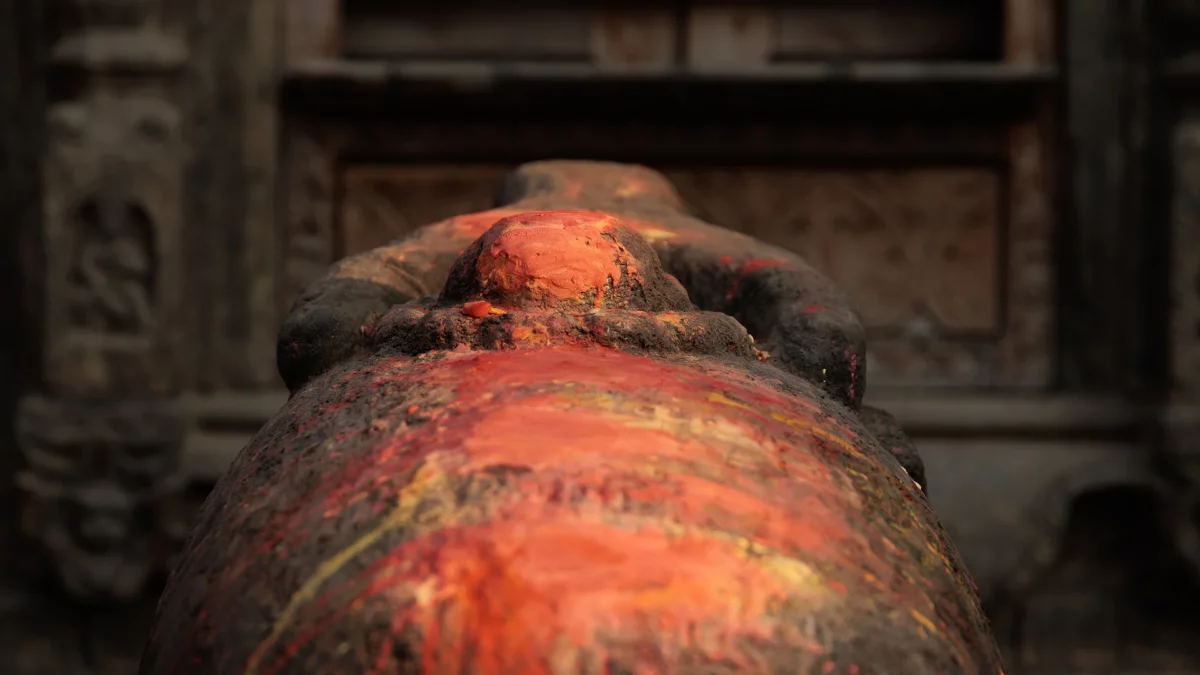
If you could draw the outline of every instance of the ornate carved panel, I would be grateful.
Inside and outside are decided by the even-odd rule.
[[[89,402],[32,397],[23,400],[18,415],[18,433],[26,466],[16,479],[23,496],[22,529],[45,548],[53,562],[55,575],[75,597],[91,600],[136,599],[153,575],[163,572],[186,532],[189,519],[177,497],[181,482],[179,455],[185,430],[180,413],[171,402],[146,400]]]
[[[45,377],[51,386],[63,394],[92,395],[101,392],[171,393],[179,384],[175,355],[179,305],[179,251],[181,184],[180,112],[170,101],[150,96],[118,97],[99,95],[55,105],[50,112],[45,188],[45,245],[47,249],[45,343]]]
[[[990,168],[938,167],[897,170],[848,169],[844,170],[744,167],[666,169],[683,196],[702,217],[796,251],[852,293],[870,333],[871,378],[874,385],[947,385],[984,386],[1026,383],[1030,377],[1048,377],[1050,311],[1048,237],[1041,213],[1028,207],[1006,220],[1008,197],[1003,172]],[[487,208],[506,167],[501,165],[373,167],[346,170],[337,226],[341,256],[379,245],[417,226],[459,213]]]
[[[47,145],[43,163],[41,250],[32,285],[41,292],[36,317],[43,329],[40,392],[25,392],[16,419],[22,468],[17,475],[23,531],[46,553],[43,566],[76,599],[90,601],[137,601],[151,578],[164,569],[187,524],[172,507],[181,487],[178,468],[186,421],[173,402],[189,383],[181,345],[185,306],[183,288],[184,177],[188,167],[185,114],[176,97],[174,79],[188,62],[188,45],[168,24],[177,13],[152,1],[80,0],[75,7],[59,7],[61,11],[78,10],[83,23],[59,26],[66,31],[50,50],[54,64],[72,75],[60,98],[46,110]]]

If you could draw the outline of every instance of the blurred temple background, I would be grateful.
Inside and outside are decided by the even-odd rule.
[[[870,331],[869,401],[895,413],[915,437],[928,465],[932,500],[968,562],[1009,659],[1010,674],[1200,672],[1200,78],[1200,2],[1193,0],[864,0],[716,4],[676,0],[600,7],[572,1],[399,3],[373,0],[12,0],[0,3],[0,220],[5,328],[0,383],[0,670],[10,675],[133,674],[160,581],[199,503],[232,456],[287,397],[275,371],[274,336],[290,301],[331,262],[443,217],[488,207],[502,174],[527,159],[578,158],[641,162],[666,172],[698,215],[799,252],[851,292]]]

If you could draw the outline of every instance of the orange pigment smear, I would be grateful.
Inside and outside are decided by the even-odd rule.
[[[380,592],[385,585],[404,595],[415,594],[417,599],[404,609],[398,623],[419,627],[424,635],[423,672],[472,672],[478,675],[549,674],[568,664],[570,672],[605,660],[606,637],[618,637],[626,644],[658,645],[659,654],[645,654],[652,662],[661,660],[664,651],[698,648],[714,657],[737,658],[735,637],[769,637],[774,624],[767,614],[771,601],[783,597],[789,589],[777,576],[747,560],[734,544],[700,537],[677,537],[656,529],[632,531],[597,522],[529,517],[484,526],[457,528],[410,542],[392,552],[391,557],[411,564],[393,567],[375,580],[369,592]]]
[[[623,248],[601,235],[603,230],[615,222],[612,217],[595,215],[589,212],[552,211],[523,214],[502,220],[507,227],[481,255],[476,270],[482,285],[506,295],[534,289],[551,300],[578,298],[591,291],[602,293],[611,279],[614,284],[621,279],[623,269],[616,263],[624,254]]]
[[[490,302],[484,301],[472,301],[464,304],[461,310],[463,314],[472,318],[481,318],[487,316],[492,313],[494,309]]]
[[[835,480],[829,468],[801,449],[784,449],[751,424],[742,425],[742,432],[758,446],[757,456],[743,456],[754,446],[740,445],[733,448],[719,440],[709,440],[631,424],[637,421],[624,415],[568,408],[564,403],[554,404],[553,397],[540,397],[496,409],[481,420],[460,447],[467,460],[458,470],[471,473],[495,466],[522,466],[537,472],[524,487],[529,499],[542,500],[548,492],[537,487],[594,486],[597,499],[604,503],[623,498],[654,505],[667,512],[673,522],[699,527],[717,525],[728,534],[814,562],[852,564],[843,557],[856,549],[846,543],[856,538],[844,515],[853,512],[852,497]],[[772,481],[756,470],[754,479],[742,480],[728,468],[735,463],[763,467],[786,461],[788,470]],[[605,495],[605,479],[634,469],[643,475],[638,485],[620,495]],[[691,471],[662,473],[663,462],[693,467]],[[727,476],[725,484],[701,477]]]
[[[824,436],[853,437],[835,418],[817,414],[812,402],[782,394],[726,364],[687,367],[614,351],[557,347],[532,351],[449,354],[441,360],[360,374],[368,389],[399,379],[454,393],[454,424],[437,417],[340,464],[320,487],[318,505],[331,506],[402,476],[429,456],[447,488],[498,467],[518,467],[506,488],[477,495],[470,518],[431,492],[416,537],[378,554],[367,572],[314,598],[273,662],[281,668],[329,621],[332,600],[342,613],[379,594],[391,595],[398,633],[406,626],[422,629],[424,672],[537,673],[601,671],[607,649],[624,661],[645,645],[648,673],[686,648],[738,662],[739,637],[771,636],[775,602],[837,603],[860,573],[870,576],[899,606],[929,608],[928,591],[903,572],[919,564],[886,540],[876,548],[877,516],[862,510],[864,496],[841,477],[841,444],[822,444]],[[286,514],[283,530],[303,538],[317,514],[309,510]],[[710,420],[716,427],[686,420]]]

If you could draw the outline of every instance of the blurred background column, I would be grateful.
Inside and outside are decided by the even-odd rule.
[[[269,0],[231,3],[208,0],[42,0],[8,3],[0,10],[2,105],[5,110],[5,251],[21,274],[7,288],[14,377],[5,381],[13,430],[4,440],[4,467],[15,487],[3,520],[11,532],[0,540],[5,575],[0,582],[0,659],[8,673],[133,673],[158,591],[208,484],[192,491],[186,451],[195,423],[191,394],[214,372],[206,358],[218,350],[227,361],[222,373],[245,381],[274,376],[270,320],[256,354],[241,348],[247,331],[227,330],[230,339],[212,342],[210,326],[245,320],[236,303],[256,291],[245,278],[243,254],[257,250],[239,240],[245,232],[271,232],[270,217],[261,215],[273,199],[274,145],[272,118],[253,111],[274,108],[273,41],[276,3]],[[264,49],[265,81],[249,66],[255,49]],[[277,246],[269,234],[259,248]]]

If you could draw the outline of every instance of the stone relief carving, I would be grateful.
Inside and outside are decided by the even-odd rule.
[[[186,421],[173,400],[184,386],[179,344],[183,321],[182,280],[183,177],[187,163],[183,113],[172,97],[171,78],[188,62],[186,43],[163,26],[162,6],[146,0],[81,0],[61,10],[79,17],[49,51],[53,64],[71,68],[70,95],[52,104],[46,112],[47,147],[43,169],[43,218],[40,273],[42,345],[41,386],[21,399],[16,421],[22,465],[17,475],[22,530],[46,555],[47,569],[75,599],[90,601],[134,601],[150,580],[166,567],[187,525],[176,504],[183,488],[178,465]]]
[[[154,249],[154,226],[144,207],[137,203],[102,195],[97,198],[88,198],[76,208],[74,216],[78,245],[71,267],[70,324],[78,331],[106,335],[147,335],[154,327],[154,275],[156,264]]]
[[[168,393],[178,385],[175,366],[176,314],[179,308],[177,259],[180,221],[180,112],[163,99],[144,97],[111,97],[99,95],[81,101],[58,104],[50,112],[50,147],[46,171],[46,375],[49,385],[61,394],[78,395],[134,391],[148,386],[153,393]]]
[[[24,499],[21,518],[22,530],[49,554],[57,578],[74,597],[92,600],[128,600],[138,596],[154,574],[164,571],[186,532],[187,521],[177,497],[182,481],[178,461],[184,434],[182,418],[171,403],[160,401],[83,402],[30,396],[23,400],[17,418],[19,439],[26,468],[16,478]]]

